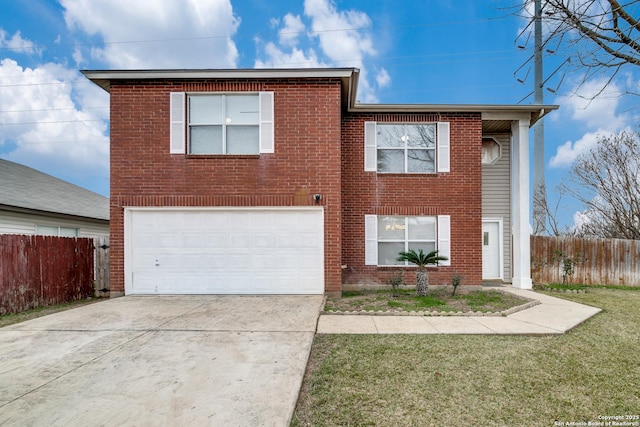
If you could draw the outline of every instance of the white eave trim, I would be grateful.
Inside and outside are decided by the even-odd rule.
[[[480,113],[483,120],[530,120],[531,125],[548,113],[559,108],[559,105],[521,105],[499,104],[363,104],[357,103],[350,108],[350,112],[392,113]]]
[[[82,74],[92,81],[108,91],[110,80],[141,80],[164,79],[232,79],[236,78],[247,79],[292,78],[331,78],[350,79],[356,75],[356,83],[359,69],[355,68],[311,68],[307,69],[178,69],[156,70],[81,70]]]
[[[305,78],[334,78],[351,77],[354,71],[359,71],[354,68],[311,68],[307,69],[185,69],[181,70],[177,69],[157,70],[82,70],[81,72],[90,79],[155,79],[159,78],[166,79],[223,78],[286,78],[290,77]]]
[[[557,105],[521,105],[499,104],[364,104],[356,103],[351,110],[361,112],[452,112],[476,112],[484,114],[497,113],[510,113],[519,112],[545,114],[552,110],[556,110],[560,107]]]

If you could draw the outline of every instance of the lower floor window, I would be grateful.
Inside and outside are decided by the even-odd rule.
[[[414,216],[410,217],[396,216],[378,216],[378,265],[408,265],[406,261],[397,261],[398,253],[413,250],[417,251],[421,249],[426,253],[436,250],[436,218],[427,216]]]
[[[426,254],[436,249],[436,217],[413,217],[391,216],[385,216],[383,217],[378,217],[378,265],[386,266],[395,265],[408,265],[407,261],[397,261],[398,254],[405,251],[422,249]]]
[[[74,228],[54,226],[49,226],[37,225],[36,230],[36,234],[39,235],[55,236],[64,237],[78,237],[78,229]]]
[[[440,255],[450,258],[450,217],[445,215],[439,216],[387,216],[365,215],[365,264],[383,266],[404,266],[409,264],[404,261],[397,261],[400,252],[414,250],[418,252],[421,248],[425,254],[438,249]],[[450,261],[443,261],[440,265],[450,265]]]

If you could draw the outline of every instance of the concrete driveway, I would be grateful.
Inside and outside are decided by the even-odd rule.
[[[323,296],[163,296],[159,297],[122,297],[47,316],[0,329],[0,425],[33,426],[119,426],[123,425],[184,426],[285,426],[290,422],[308,358]]]

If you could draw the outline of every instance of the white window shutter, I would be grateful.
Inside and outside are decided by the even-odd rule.
[[[448,260],[439,262],[439,265],[446,266],[451,266],[451,221],[450,216],[446,215],[442,215],[437,217],[438,221],[438,255],[443,256],[448,258]]]
[[[365,126],[364,133],[365,137],[364,156],[364,171],[377,171],[377,159],[376,136],[376,122],[365,122],[364,125]]]
[[[170,154],[185,154],[185,138],[186,133],[185,124],[185,92],[172,92],[170,95]]]
[[[378,261],[378,253],[377,230],[377,215],[365,215],[365,265],[377,265]]]
[[[260,153],[274,153],[274,92],[259,92],[260,116],[260,134],[259,149]]]
[[[438,172],[450,172],[450,122],[437,122],[437,166]]]

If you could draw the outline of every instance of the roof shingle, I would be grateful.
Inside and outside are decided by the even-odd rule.
[[[0,205],[15,207],[40,211],[104,220],[109,220],[109,199],[101,195],[23,165],[0,159]]]

